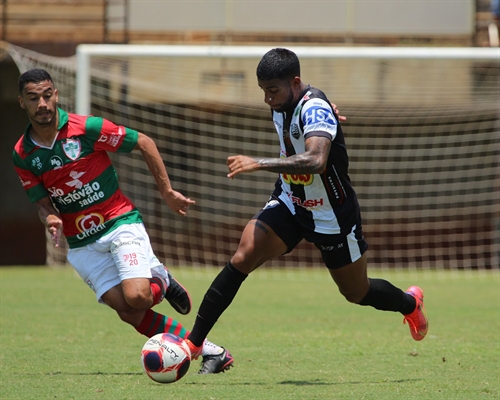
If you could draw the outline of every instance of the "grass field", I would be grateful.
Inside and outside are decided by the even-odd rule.
[[[120,321],[110,309],[96,303],[93,294],[69,268],[56,269],[41,267],[0,267],[0,399],[239,399],[375,399],[465,399],[500,399],[500,281],[498,272],[465,273],[372,271],[370,275],[388,279],[403,289],[412,284],[420,284],[425,290],[427,311],[431,319],[429,335],[421,342],[413,341],[400,315],[348,304],[339,294],[325,271],[258,271],[245,282],[237,297],[210,334],[210,340],[229,348],[235,357],[235,367],[223,375],[197,375],[198,362],[193,363],[186,376],[176,384],[163,385],[153,382],[143,373],[139,362],[140,350],[146,339]],[[174,274],[190,289],[196,308],[217,270],[173,269]],[[195,315],[179,316],[166,303],[157,306],[158,310],[176,318],[190,329]]]

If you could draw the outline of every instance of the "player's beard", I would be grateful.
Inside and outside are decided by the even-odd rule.
[[[290,110],[293,106],[294,102],[294,94],[290,87],[290,89],[289,94],[286,101],[279,106],[279,108],[275,108],[275,111],[280,112],[286,112]]]
[[[51,110],[47,110],[43,112],[47,112],[48,114],[40,119],[40,117],[36,115],[39,113],[37,113],[33,116],[30,117],[31,123],[34,124],[41,126],[45,126],[49,125],[53,122],[56,115],[57,114],[53,111]]]

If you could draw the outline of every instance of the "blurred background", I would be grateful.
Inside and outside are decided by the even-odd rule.
[[[310,0],[306,1],[290,0],[103,0],[0,0],[1,36],[2,40],[47,54],[62,56],[74,54],[77,43],[177,43],[196,44],[305,43],[336,45],[378,45],[391,46],[412,45],[489,46],[488,25],[494,21],[490,0],[434,0],[422,1],[408,0],[390,1],[368,0]]]
[[[499,215],[498,154],[498,88],[499,62],[475,62],[449,61],[442,63],[351,61],[330,64],[324,60],[303,61],[307,82],[335,94],[332,98],[348,117],[346,132],[355,132],[350,139],[354,181],[359,183],[359,195],[366,208],[365,230],[376,263],[386,266],[407,262],[417,266],[431,262],[460,264],[465,267],[498,267],[498,219]],[[11,151],[27,124],[26,115],[17,103],[19,65],[38,65],[40,59],[59,70],[67,62],[74,76],[74,58],[78,44],[147,44],[291,47],[498,47],[498,16],[495,11],[495,0],[441,0],[423,1],[333,0],[329,1],[259,0],[0,0],[0,31],[3,49],[0,53],[0,168],[2,191],[0,199],[0,265],[64,263],[64,257],[51,255],[34,205],[30,204],[12,167]],[[93,93],[92,112],[148,133],[161,129],[170,132],[169,138],[155,137],[164,153],[173,156],[196,149],[199,162],[206,149],[197,138],[171,150],[184,128],[175,127],[193,119],[187,111],[175,111],[181,103],[196,107],[196,116],[204,126],[215,116],[220,119],[214,125],[238,129],[244,134],[248,129],[262,130],[268,115],[254,81],[256,59],[245,62],[230,60],[203,61],[209,67],[200,72],[198,59],[164,63],[127,60],[127,100],[111,111],[110,99],[124,96],[108,76],[101,85],[106,91]],[[233,205],[236,213],[228,216],[226,210],[200,209],[200,214],[194,214],[189,225],[183,220],[175,230],[162,237],[165,221],[176,226],[177,221],[160,206],[157,198],[141,197],[145,189],[136,183],[148,172],[139,172],[139,178],[128,181],[131,172],[117,160],[124,189],[139,204],[156,245],[172,247],[178,255],[159,249],[159,256],[182,263],[219,264],[234,250],[239,232],[244,223],[265,201],[273,185],[247,180],[242,187],[255,186],[255,203],[241,204],[238,199],[211,199],[216,203]],[[387,143],[392,136],[402,138],[402,130],[411,134],[399,143],[398,154],[389,161],[396,162],[403,191],[386,202],[390,207],[381,207],[380,183],[375,191],[367,171],[387,161]],[[444,152],[433,156],[435,161],[445,156],[446,149],[459,141],[470,147],[471,132],[476,134],[476,157],[487,164],[466,165],[463,170],[476,169],[476,174],[453,178],[453,160],[463,152],[457,148],[447,165],[432,164],[428,170],[418,168],[427,162],[426,149],[441,147]],[[447,186],[439,196],[440,210],[451,207],[447,199],[450,193],[461,201],[451,201],[456,221],[450,223],[449,216],[436,211],[435,200],[419,209],[408,202],[423,196],[407,188],[428,185]],[[195,177],[173,173],[181,192],[203,186]],[[237,145],[220,145],[211,163],[224,165],[224,159]],[[70,82],[64,92],[63,107],[74,112],[74,83]],[[204,237],[213,233],[212,241],[196,244],[202,247],[199,256],[193,256],[193,242],[201,230]],[[463,200],[461,190],[488,175],[488,180],[468,194],[472,200]],[[123,73],[123,65],[104,60],[102,70]],[[442,168],[441,181],[423,181],[422,176]],[[149,114],[165,115],[176,123],[152,123]],[[400,213],[412,207],[425,213],[405,220]],[[174,161],[174,171],[188,171],[192,166],[185,160]],[[145,87],[161,83],[172,92],[153,90],[143,95]],[[432,141],[436,130],[449,140],[444,144]],[[198,126],[195,130],[202,136],[221,134]],[[207,220],[205,212],[217,215],[208,227],[199,228]],[[277,144],[264,138],[257,143],[270,148]],[[358,143],[371,143],[380,154],[374,157],[370,148]],[[252,127],[240,128],[235,121],[242,118]],[[386,193],[395,190],[392,177],[386,184]],[[215,179],[209,175],[205,177],[209,191]],[[410,158],[414,151],[419,146],[422,158]],[[199,200],[210,197],[202,191],[193,195]],[[407,235],[400,227],[416,224]],[[464,218],[462,210],[480,210]],[[217,97],[225,97],[226,104],[216,102]],[[476,189],[486,194],[479,201]],[[221,242],[227,243],[227,248],[216,249]],[[429,199],[436,199],[436,192],[428,193]],[[432,226],[428,226],[428,215],[434,218]],[[239,106],[233,104],[243,97],[245,101]],[[408,160],[398,160],[402,154],[408,154]],[[233,114],[227,120],[220,116],[225,113]],[[419,132],[423,120],[427,128]],[[407,243],[399,241],[408,235]],[[409,258],[400,251],[412,253]],[[311,257],[311,265],[319,261]]]

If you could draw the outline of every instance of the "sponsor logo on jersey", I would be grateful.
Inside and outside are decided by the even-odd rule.
[[[97,213],[91,213],[86,215],[81,215],[75,219],[75,224],[77,228],[81,233],[77,235],[77,238],[81,240],[86,238],[96,233],[105,229],[104,218],[101,214]]]
[[[315,131],[324,131],[333,134],[336,132],[336,126],[326,122],[321,122],[319,123],[311,124],[306,127],[305,129],[307,133]]]
[[[308,125],[315,124],[323,122],[328,124],[335,125],[335,120],[331,111],[324,108],[314,106],[309,108],[305,111],[303,115],[304,125]]]
[[[123,246],[136,246],[141,247],[141,242],[140,242],[136,240],[130,240],[126,241],[122,241],[116,244],[114,243],[111,244],[110,249],[111,253],[114,253]]]
[[[106,143],[113,147],[117,147],[119,143],[121,138],[125,133],[122,128],[123,127],[118,127],[118,131],[115,133],[110,134],[109,136],[101,133],[100,137],[98,138],[98,142],[101,142]]]
[[[317,199],[313,199],[303,200],[298,197],[294,196],[290,196],[293,203],[298,205],[307,209],[310,209],[320,207],[324,205],[324,200],[323,198]]]
[[[71,159],[71,160],[75,160],[80,156],[81,152],[81,144],[79,140],[79,139],[68,138],[63,143],[62,141],[62,146],[63,150],[67,157]]]
[[[40,170],[41,170],[43,166],[39,157],[36,157],[32,159],[32,165],[33,169],[35,167]]]
[[[288,184],[302,185],[306,186],[312,184],[314,180],[314,178],[312,174],[282,174],[283,181]]]
[[[71,171],[69,174],[69,175],[72,179],[72,180],[65,183],[67,185],[71,187],[74,187],[78,189],[82,188],[83,184],[83,183],[79,178],[86,173],[84,172]]]
[[[105,197],[105,193],[101,189],[99,182],[93,182],[85,184],[78,189],[71,192],[65,195],[63,190],[58,188],[48,188],[48,190],[57,202],[62,205],[68,205],[79,201],[79,206],[83,208]]]
[[[54,170],[62,168],[63,164],[63,161],[60,156],[54,155],[50,158],[50,165],[55,168],[53,168]]]
[[[64,191],[62,189],[54,187],[48,187],[47,189],[51,196],[52,197],[53,197],[60,202],[58,198],[58,196],[62,196],[64,195]],[[62,204],[64,204],[63,202]]]
[[[29,181],[24,181],[20,176],[19,178],[21,183],[23,187],[27,186],[31,184],[31,181],[27,180]]]

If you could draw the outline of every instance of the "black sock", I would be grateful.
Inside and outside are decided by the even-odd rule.
[[[239,271],[229,262],[216,277],[207,291],[199,308],[193,329],[187,338],[195,345],[200,347],[210,331],[217,321],[220,316],[231,303],[239,289],[241,285],[248,275]]]
[[[404,292],[387,281],[382,279],[373,279],[369,278],[370,285],[368,293],[366,295],[359,304],[365,306],[371,306],[379,310],[399,312],[405,315],[413,312],[416,306],[416,301],[414,297]]]

